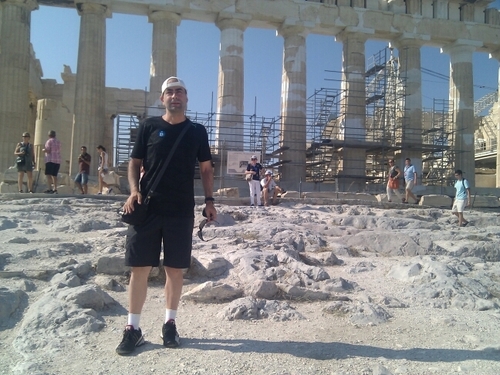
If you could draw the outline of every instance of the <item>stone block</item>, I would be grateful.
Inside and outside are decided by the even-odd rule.
[[[431,194],[427,195],[423,195],[420,200],[420,205],[435,207],[447,208],[451,208],[452,204],[452,200],[449,196],[445,195],[440,195]]]
[[[360,193],[338,192],[306,192],[302,194],[304,198],[326,198],[346,200],[347,199],[354,200],[377,202],[376,196],[366,193]],[[289,196],[287,192],[287,197]]]
[[[74,189],[70,186],[66,185],[60,185],[57,187],[58,193],[59,194],[73,194],[75,193]],[[37,189],[39,190],[41,189]],[[37,191],[39,192],[41,191]]]
[[[287,192],[285,196],[282,198],[301,198],[301,197],[298,191],[291,191],[287,190]]]
[[[230,187],[226,188],[218,189],[216,193],[217,193],[217,195],[222,197],[239,198],[239,189],[236,187]]]
[[[476,197],[471,196],[471,200],[472,200],[471,204],[473,204],[473,208],[495,208],[500,207],[500,202],[498,197],[494,196],[474,196]]]

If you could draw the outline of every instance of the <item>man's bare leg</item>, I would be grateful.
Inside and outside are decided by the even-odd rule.
[[[182,291],[183,283],[183,270],[175,268],[168,267],[164,267],[166,274],[165,293],[166,309],[177,310]]]
[[[129,313],[134,314],[140,314],[146,299],[147,293],[147,285],[148,277],[152,267],[149,266],[145,267],[131,267],[131,276],[129,284]]]

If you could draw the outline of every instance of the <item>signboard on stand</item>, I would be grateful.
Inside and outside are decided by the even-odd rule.
[[[255,155],[260,156],[254,153],[250,152],[227,151],[227,175],[235,175],[239,174],[243,175],[245,173],[247,166],[250,162],[252,156]],[[260,160],[256,161],[260,163]]]

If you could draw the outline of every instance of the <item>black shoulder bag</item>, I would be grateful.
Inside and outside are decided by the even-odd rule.
[[[171,149],[169,154],[162,167],[154,178],[151,186],[141,204],[138,204],[136,200],[134,203],[134,211],[127,214],[123,212],[123,208],[121,211],[121,217],[122,221],[130,225],[139,226],[143,224],[146,220],[148,216],[148,212],[149,204],[151,197],[166,169],[176,149],[182,138],[185,134],[191,125],[187,124],[179,135]]]

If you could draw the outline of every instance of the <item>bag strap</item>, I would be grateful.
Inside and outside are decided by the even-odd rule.
[[[160,180],[164,173],[176,149],[184,135],[193,124],[188,119],[189,123],[186,125],[177,138],[168,155],[162,167],[159,171],[157,175],[155,176],[154,181],[152,185],[147,194],[146,198],[143,203],[147,205],[149,202],[154,191],[158,185]]]

